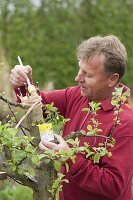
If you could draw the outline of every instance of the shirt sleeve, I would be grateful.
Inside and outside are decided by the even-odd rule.
[[[54,106],[58,108],[60,112],[60,114],[64,116],[64,118],[66,114],[67,100],[67,89],[64,89],[60,90],[56,90],[48,92],[41,91],[40,94],[42,98],[42,103],[45,104],[49,104],[53,102],[54,102]]]
[[[73,164],[71,160],[68,160],[69,169],[70,169],[68,173],[66,173],[66,176],[71,180],[77,184],[82,188],[88,192],[102,195],[107,198],[111,198],[110,197],[115,199],[119,197],[126,188],[129,183],[131,182],[131,178],[133,174],[133,142],[133,138],[129,133],[128,137],[124,136],[116,138],[116,143],[113,147],[109,149],[112,153],[111,157],[104,156],[101,160],[99,164],[95,164],[90,160],[88,160],[79,154],[76,158],[75,164]],[[132,132],[133,128],[126,125],[124,125],[120,128],[116,130],[116,136],[118,131],[119,133],[124,132],[126,133],[121,135],[127,135],[125,134],[129,132],[128,131]]]
[[[48,92],[43,91],[39,91],[40,96],[41,94],[42,99],[42,103],[45,104],[49,104],[53,102],[54,102],[54,106],[58,108],[60,112],[60,114],[64,116],[65,118],[66,111],[67,95],[68,88],[60,90],[56,90]],[[18,87],[15,87],[14,89],[16,96],[16,100],[17,102],[21,102],[20,98],[19,97],[20,95],[24,96],[26,95],[26,91],[24,86],[20,86],[18,90]],[[31,84],[33,83],[32,79],[30,79]]]

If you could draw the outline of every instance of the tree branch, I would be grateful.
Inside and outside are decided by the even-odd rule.
[[[33,109],[33,108],[38,106],[41,105],[37,103],[39,102],[35,102],[28,110],[26,114],[22,117],[18,123],[15,128],[18,128],[22,122]],[[37,104],[38,104],[38,105],[37,106]]]
[[[71,132],[71,134],[65,137],[64,138],[65,141],[69,139],[73,139],[87,137],[95,137],[96,138],[97,137],[104,138],[111,141],[111,136],[106,136],[98,134],[100,135],[96,134],[97,135],[88,135],[84,132],[86,131],[80,130],[82,131]]]
[[[7,98],[4,97],[0,91],[0,99],[6,103],[12,106],[17,107],[24,109],[27,109],[27,106],[25,106],[20,103],[16,103]]]
[[[17,171],[14,171],[14,172],[10,170],[10,168],[7,163],[3,162],[0,162],[0,170],[4,171],[5,173],[6,171],[7,176],[11,178],[17,182],[22,185],[27,186],[31,188],[33,187],[35,188],[37,187],[37,183],[32,180],[25,175],[23,174],[18,174]]]

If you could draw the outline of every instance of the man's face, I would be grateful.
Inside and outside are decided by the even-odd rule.
[[[106,75],[108,74],[104,72],[104,55],[96,55],[86,60],[80,60],[79,63],[79,71],[75,79],[75,81],[79,82],[79,84],[81,87],[81,95],[85,97],[87,97],[94,101],[98,102],[107,98],[111,97],[112,93],[112,90],[109,85],[109,75]]]

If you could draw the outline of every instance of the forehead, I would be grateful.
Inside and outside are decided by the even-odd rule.
[[[95,55],[93,56],[88,59],[82,59],[79,61],[79,65],[81,69],[86,70],[96,70],[100,71],[102,70],[103,72],[104,68],[104,64],[105,56],[103,55]]]

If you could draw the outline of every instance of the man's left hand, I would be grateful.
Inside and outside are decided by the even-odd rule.
[[[51,142],[50,142],[46,140],[40,141],[39,146],[41,150],[49,150],[49,149],[57,151],[62,150],[66,150],[70,148],[64,139],[59,135],[55,135],[57,134],[53,135],[55,136],[55,138],[58,142],[58,144]]]

